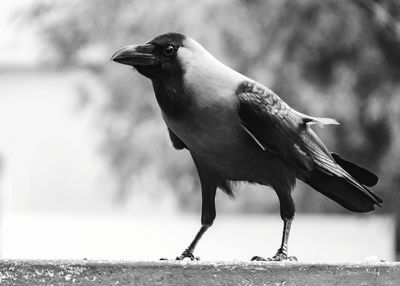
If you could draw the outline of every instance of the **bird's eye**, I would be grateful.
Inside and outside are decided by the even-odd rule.
[[[175,52],[175,48],[173,46],[169,45],[165,47],[164,46],[163,53],[166,56],[172,56]]]

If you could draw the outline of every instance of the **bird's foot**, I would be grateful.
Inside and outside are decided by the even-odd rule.
[[[264,258],[259,256],[255,256],[251,258],[251,261],[298,261],[296,256],[288,256],[287,253],[283,252],[282,250],[278,250],[276,254],[272,257],[268,258]]]
[[[296,256],[289,256],[285,253],[281,252],[278,251],[273,257],[268,259],[270,261],[298,261]]]
[[[199,257],[195,257],[192,252],[193,251],[191,251],[187,249],[180,255],[181,256],[176,257],[176,260],[182,261],[186,259],[186,260],[190,259],[188,260],[195,261],[199,261],[200,259]]]

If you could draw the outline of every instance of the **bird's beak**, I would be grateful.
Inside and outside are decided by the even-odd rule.
[[[146,66],[155,65],[159,62],[157,58],[152,54],[154,46],[150,44],[146,44],[142,45],[131,45],[123,47],[119,49],[112,55],[111,60],[119,63],[128,65],[133,66]]]

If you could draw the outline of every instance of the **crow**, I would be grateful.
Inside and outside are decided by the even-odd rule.
[[[375,185],[379,178],[371,172],[329,151],[311,128],[312,125],[324,126],[330,124],[339,124],[333,119],[308,116],[293,109],[270,89],[224,65],[193,39],[179,33],[167,33],[158,36],[142,45],[129,45],[121,48],[114,53],[110,60],[123,64],[132,66],[141,74],[150,79],[173,145],[177,150],[188,149],[196,167],[200,181],[202,201],[201,226],[194,239],[176,260],[197,259],[192,252],[203,235],[213,223],[216,216],[215,197],[218,188],[233,197],[233,183],[243,181],[272,187],[276,192],[280,205],[280,214],[284,224],[281,246],[273,257],[266,259],[260,256],[254,256],[251,260],[259,261],[272,260],[277,261],[298,259],[288,255],[288,239],[295,212],[295,207],[291,194],[297,178],[350,211],[359,212],[369,212],[382,203],[381,199],[367,188]]]

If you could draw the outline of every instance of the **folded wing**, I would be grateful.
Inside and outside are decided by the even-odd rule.
[[[237,111],[241,120],[243,129],[250,134],[261,148],[274,153],[289,165],[296,169],[300,179],[304,181],[320,192],[329,197],[348,209],[362,212],[374,210],[374,204],[378,204],[383,201],[364,186],[372,186],[376,176],[364,169],[356,168],[358,166],[330,153],[309,125],[314,124],[322,125],[331,124],[339,124],[333,119],[312,117],[298,112],[290,107],[272,91],[261,85],[251,82],[244,82],[238,88],[236,93],[239,103]]]

